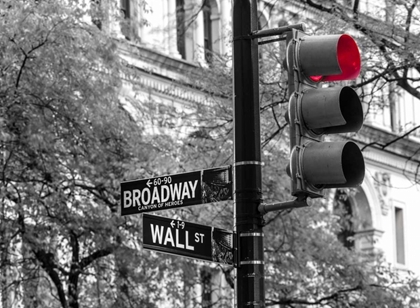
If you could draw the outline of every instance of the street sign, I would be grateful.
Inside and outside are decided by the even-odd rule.
[[[175,208],[221,201],[232,199],[232,177],[231,166],[225,166],[209,169],[186,173],[162,176],[154,178],[124,182],[121,183],[121,216]]]
[[[180,255],[197,259],[233,265],[234,263],[234,253],[233,232],[208,226],[153,215],[143,214],[143,248],[171,254]]]

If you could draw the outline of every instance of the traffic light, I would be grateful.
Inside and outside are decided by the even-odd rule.
[[[324,87],[326,82],[356,79],[360,72],[361,64],[359,49],[354,39],[346,34],[334,35],[311,36],[295,29],[288,40],[287,55],[287,67],[289,75],[289,103],[288,118],[290,126],[290,160],[287,172],[291,178],[291,195],[301,198],[311,197],[312,198],[323,197],[322,189],[326,188],[353,187],[360,185],[364,177],[365,168],[363,156],[358,146],[353,141],[331,142],[323,142],[323,135],[358,131],[363,123],[363,112],[361,102],[357,94],[351,87],[343,86]]]

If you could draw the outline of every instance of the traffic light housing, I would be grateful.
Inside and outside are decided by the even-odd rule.
[[[290,160],[287,171],[291,179],[291,194],[299,198],[306,197],[316,198],[323,197],[322,189],[326,188],[355,187],[362,183],[364,176],[365,168],[363,156],[358,146],[353,141],[333,142],[323,142],[323,135],[334,134],[359,131],[363,123],[363,112],[361,102],[357,94],[352,88],[347,86],[319,87],[322,82],[338,81],[355,79],[359,75],[361,67],[360,53],[357,45],[353,38],[346,34],[334,35],[311,36],[294,29],[288,41],[287,52],[287,67],[289,75],[289,105],[288,116],[290,127]]]

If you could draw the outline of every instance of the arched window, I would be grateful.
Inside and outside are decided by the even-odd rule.
[[[354,249],[360,252],[373,253],[375,252],[375,245],[377,241],[381,236],[383,232],[373,227],[372,212],[368,201],[366,195],[362,189],[358,188],[357,191],[351,191],[339,189],[335,192],[333,213],[338,216],[341,228],[337,235],[338,239],[342,242],[344,246],[350,249]]]

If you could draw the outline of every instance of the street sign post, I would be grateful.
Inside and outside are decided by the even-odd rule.
[[[162,176],[153,178],[124,182],[121,183],[121,216],[169,209],[181,207],[221,201],[232,199],[232,175],[231,166],[226,166],[186,173]]]
[[[143,248],[171,254],[180,255],[197,259],[232,265],[234,264],[234,253],[233,232],[208,226],[152,215],[143,214]]]

